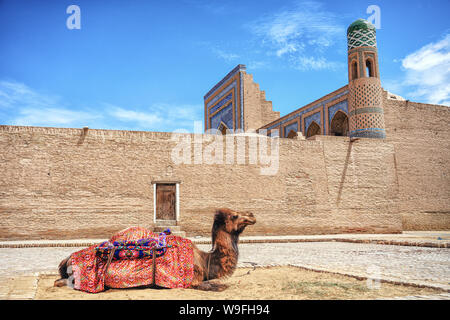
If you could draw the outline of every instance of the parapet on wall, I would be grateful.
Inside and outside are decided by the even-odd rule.
[[[70,129],[0,126],[0,146],[3,151],[0,156],[0,212],[2,216],[0,239],[27,239],[102,238],[129,226],[153,227],[153,203],[152,180],[178,181],[180,185],[180,225],[189,236],[210,234],[214,209],[220,206],[254,212],[258,223],[247,230],[245,234],[312,234],[358,232],[401,232],[402,225],[397,206],[398,188],[393,144],[380,140],[362,139],[353,143],[343,137],[318,137],[314,140],[282,139],[264,138],[279,142],[279,169],[275,175],[261,175],[262,164],[250,162],[251,143],[246,141],[246,163],[216,164],[196,164],[193,154],[190,163],[173,164],[172,152],[178,142],[171,139],[171,133],[90,130],[84,135],[82,129]],[[211,136],[187,134],[194,150],[199,138],[211,141]],[[236,138],[233,138],[233,150],[237,149]],[[225,141],[229,136],[216,136]]]

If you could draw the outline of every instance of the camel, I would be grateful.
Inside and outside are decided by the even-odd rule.
[[[236,268],[239,254],[238,247],[239,237],[246,227],[246,226],[256,224],[256,219],[252,213],[234,211],[227,208],[216,209],[211,233],[212,237],[212,249],[208,252],[201,251],[194,243],[194,278],[189,288],[208,291],[220,291],[225,290],[228,286],[212,281],[213,280],[231,276],[234,272]],[[58,269],[61,278],[55,281],[54,286],[60,287],[67,285],[67,281],[70,276],[71,255],[60,262]]]

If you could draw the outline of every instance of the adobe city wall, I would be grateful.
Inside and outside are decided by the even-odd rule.
[[[178,142],[171,139],[172,133],[118,131],[89,129],[85,136],[82,129],[43,128],[35,127],[0,126],[0,215],[0,239],[41,239],[103,238],[126,227],[137,225],[153,228],[153,181],[180,181],[180,226],[190,236],[210,234],[214,209],[220,206],[254,212],[258,223],[246,230],[245,235],[276,235],[342,233],[348,232],[369,233],[386,233],[401,232],[404,208],[399,209],[399,193],[407,182],[397,174],[396,167],[405,170],[402,160],[404,151],[400,149],[401,156],[396,155],[396,143],[379,140],[361,139],[351,143],[348,138],[319,136],[314,140],[280,139],[265,138],[279,142],[278,169],[274,175],[261,175],[261,168],[267,166],[260,163],[251,164],[249,155],[254,147],[247,140],[245,164],[195,164],[194,154],[190,155],[191,163],[174,164],[172,153]],[[195,140],[207,135],[185,134],[195,150]],[[237,148],[237,138],[233,138],[233,146]]]
[[[395,150],[395,161],[399,187],[397,205],[401,217],[404,230],[450,230],[450,107],[426,104],[388,99],[385,91],[384,96],[384,107],[387,141],[393,145]]]

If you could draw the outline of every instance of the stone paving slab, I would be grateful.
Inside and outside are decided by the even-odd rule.
[[[30,300],[34,298],[37,289],[38,279],[38,275],[37,274],[33,275],[22,276],[8,277],[0,277],[0,300]]]
[[[450,294],[448,293],[443,293],[445,294],[427,295],[407,296],[400,297],[386,298],[379,298],[376,300],[450,300]]]
[[[371,244],[336,242],[302,242],[297,243],[282,243],[272,244],[268,243],[258,244],[243,244],[239,245],[241,263],[246,261],[264,265],[290,265],[307,268],[318,271],[332,272],[364,278],[382,279],[389,282],[408,283],[420,286],[428,286],[450,291],[450,250],[446,248],[435,248],[404,246],[395,246]]]
[[[295,235],[273,236],[244,236],[240,238],[240,243],[282,243],[305,242],[327,242],[332,241],[358,243],[367,243],[391,245],[416,246],[427,247],[450,248],[450,231],[407,231],[400,234],[342,234],[320,235]],[[0,241],[0,248],[15,248],[38,247],[85,247],[102,242],[108,239],[70,239],[68,240],[26,240]],[[187,237],[197,244],[210,244],[212,240],[208,237]]]
[[[440,248],[412,246],[398,246],[367,243],[335,242],[308,242],[285,242],[241,243],[239,247],[240,255],[238,267],[290,265],[316,271],[337,273],[370,280],[374,283],[391,282],[438,288],[450,292],[450,248]],[[37,278],[37,274],[42,272],[57,274],[57,266],[61,260],[81,248],[69,247],[27,247],[23,248],[0,248],[0,299],[32,299]],[[10,280],[18,277],[26,276],[23,281],[28,281],[25,292],[19,292]],[[211,249],[210,243],[198,244],[199,249],[207,251]],[[435,299],[450,299],[447,295],[440,296]]]

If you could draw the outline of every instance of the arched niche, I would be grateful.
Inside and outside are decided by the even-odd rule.
[[[321,133],[321,129],[319,125],[314,121],[312,121],[307,130],[306,137],[307,138],[311,137],[315,135],[320,135]]]
[[[292,130],[288,133],[287,138],[292,139],[296,137],[298,136],[296,135],[298,135],[296,131]]]
[[[356,61],[353,61],[351,64],[351,68],[352,80],[353,80],[358,78],[358,66]]]
[[[348,131],[349,126],[348,121],[348,117],[343,111],[339,110],[335,114],[330,124],[330,135],[339,136],[348,136],[348,135],[349,129]]]

